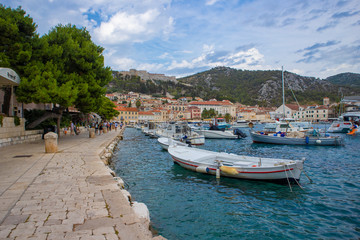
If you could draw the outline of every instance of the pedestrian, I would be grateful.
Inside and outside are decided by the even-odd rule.
[[[118,123],[116,121],[114,127],[115,125],[115,131],[117,131]]]
[[[74,129],[75,127],[73,122],[71,120],[70,125],[70,134],[73,135],[74,135]]]
[[[101,135],[103,131],[103,122],[101,122],[99,126],[99,135]]]
[[[95,124],[95,134],[98,134],[99,129],[99,125],[97,121]]]

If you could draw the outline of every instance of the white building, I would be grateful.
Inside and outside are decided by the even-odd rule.
[[[189,107],[194,106],[200,108],[201,112],[206,109],[207,110],[213,109],[217,112],[223,116],[228,113],[233,117],[235,118],[236,116],[236,107],[234,104],[227,100],[222,100],[224,101],[193,101],[189,103]]]

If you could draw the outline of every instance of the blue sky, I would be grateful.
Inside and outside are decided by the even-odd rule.
[[[6,0],[1,3],[12,8],[20,6],[34,19],[38,26],[37,30],[40,35],[46,34],[53,27],[60,23],[65,24],[70,23],[80,27],[86,27],[95,43],[105,48],[105,64],[115,70],[127,70],[131,68],[180,77],[189,75],[210,69],[217,66],[224,66],[240,69],[253,70],[284,69],[301,75],[323,78],[344,72],[360,73],[360,0],[115,0]]]

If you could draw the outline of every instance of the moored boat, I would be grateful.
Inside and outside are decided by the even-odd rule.
[[[188,144],[184,142],[174,140],[170,138],[164,137],[160,137],[159,139],[158,137],[158,142],[160,145],[164,150],[168,150],[169,145],[171,144],[181,146],[188,146]]]
[[[201,149],[170,145],[168,149],[169,154],[173,157],[174,162],[187,169],[197,172],[215,175],[219,172],[220,176],[245,179],[272,181],[283,181],[287,182],[294,181],[299,181],[305,159],[298,160],[281,159],[254,157],[221,152],[220,153]]]
[[[331,125],[327,130],[328,132],[333,133],[346,133],[350,132],[353,124],[352,122],[359,122],[360,116],[360,112],[348,112],[341,115],[338,120],[334,121]]]
[[[250,131],[250,135],[254,143],[266,143],[270,144],[291,145],[306,145],[329,146],[338,146],[343,145],[343,139],[338,136],[321,136],[307,133],[303,132],[291,132],[287,133],[281,132],[276,133],[272,132],[260,132]]]

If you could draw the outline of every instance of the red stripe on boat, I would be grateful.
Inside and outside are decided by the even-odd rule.
[[[293,168],[289,169],[275,171],[265,172],[242,172],[238,171],[238,173],[242,173],[255,174],[262,174],[273,173],[280,172],[291,171],[295,169]],[[184,162],[179,160],[172,156],[173,160],[181,163],[187,165],[191,166],[196,168],[197,167],[199,166],[187,163]],[[210,168],[208,169],[216,171],[216,169],[214,168]]]

